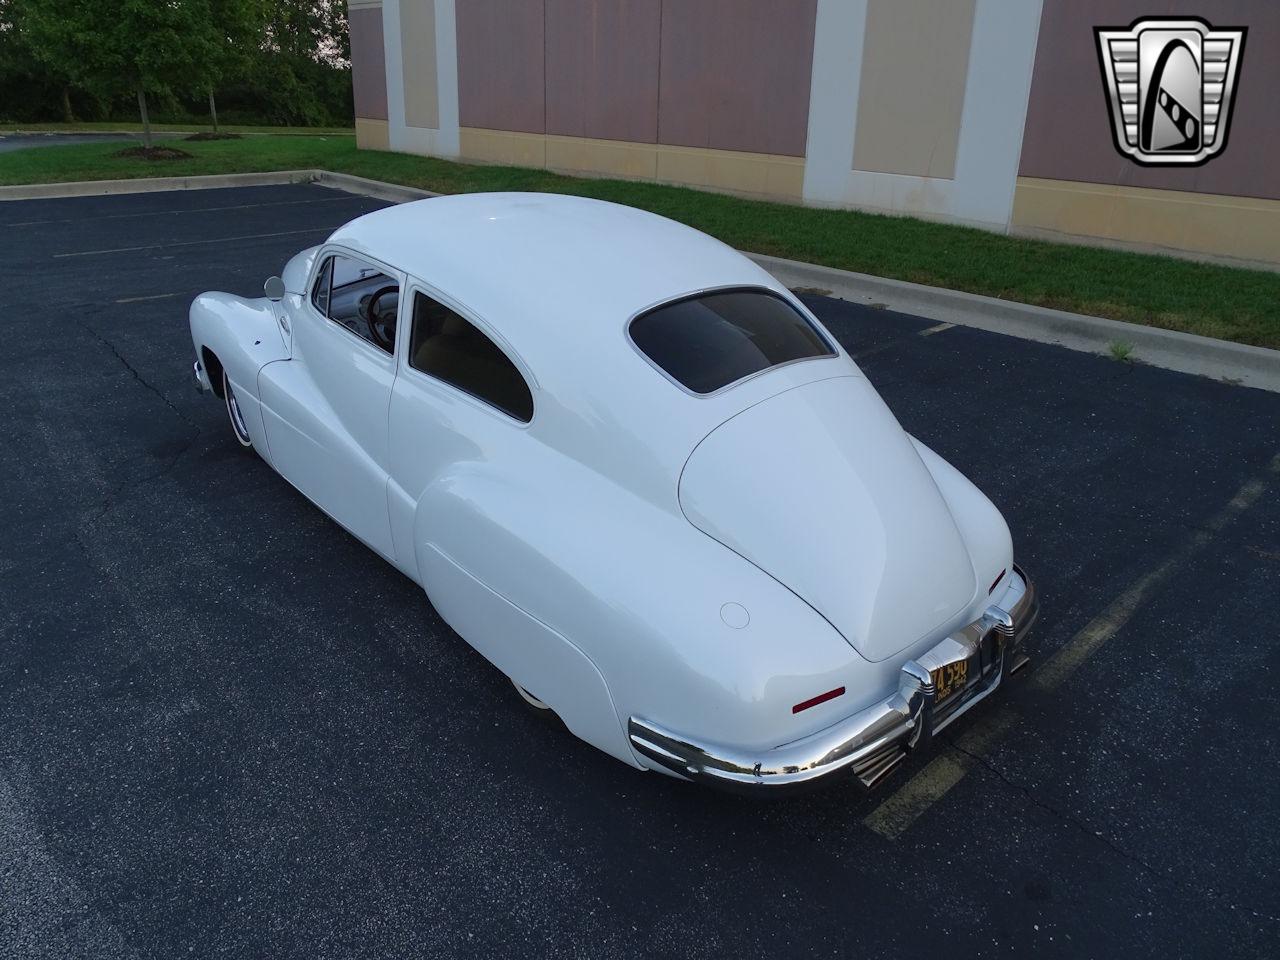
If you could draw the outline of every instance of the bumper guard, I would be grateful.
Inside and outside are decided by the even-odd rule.
[[[999,605],[989,606],[982,617],[943,640],[923,655],[902,665],[896,690],[891,696],[816,734],[769,750],[753,752],[698,742],[635,716],[629,720],[629,739],[636,752],[685,778],[738,793],[778,795],[810,789],[837,775],[853,773],[866,787],[875,786],[911,752],[926,746],[932,737],[997,688],[1004,677],[1029,663],[1022,644],[1038,613],[1038,598],[1031,580],[1015,565]],[[974,680],[941,703],[936,703],[935,671],[963,661]]]

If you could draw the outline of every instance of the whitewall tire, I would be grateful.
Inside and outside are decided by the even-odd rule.
[[[551,708],[544,702],[534,696],[517,682],[512,679],[512,682],[520,696],[529,706],[536,710],[551,712]]]
[[[253,448],[253,442],[247,428],[245,417],[224,368],[222,372],[222,385],[223,395],[228,416],[234,435],[241,447],[248,450]]]

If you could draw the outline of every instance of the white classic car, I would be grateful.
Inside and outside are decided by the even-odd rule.
[[[363,215],[293,258],[260,300],[206,292],[190,308],[197,386],[223,399],[234,435],[351,533],[423,587],[443,619],[508,677],[535,708],[552,710],[574,734],[627,764],[739,791],[783,793],[851,773],[869,787],[1027,662],[1022,643],[1038,609],[1033,586],[1013,561],[1009,529],[992,502],[939,456],[906,434],[853,361],[796,296],[750,260],[706,235],[656,215],[588,199],[536,194],[478,194],[427,199]]]

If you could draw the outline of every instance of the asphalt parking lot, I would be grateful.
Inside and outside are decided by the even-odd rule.
[[[0,152],[5,152],[43,146],[66,145],[87,143],[138,140],[137,136],[127,133],[80,133],[74,134],[52,133],[16,133],[0,135]]]
[[[975,480],[1004,512],[1044,598],[1031,667],[948,731],[942,744],[868,796],[850,786],[773,804],[720,795],[627,768],[529,715],[506,681],[441,622],[418,588],[329,521],[264,464],[235,449],[220,405],[191,391],[187,304],[206,288],[255,295],[291,254],[380,202],[306,185],[0,203],[0,392],[5,408],[0,465],[0,953],[4,957],[830,956],[1267,957],[1280,939],[1280,640],[1280,396],[821,298],[809,302],[859,361],[905,426]]]

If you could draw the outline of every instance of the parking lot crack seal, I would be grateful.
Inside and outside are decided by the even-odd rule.
[[[971,761],[988,770],[1008,786],[1021,794],[1034,805],[1105,844],[1118,855],[1147,871],[1157,875],[1161,872],[1150,864],[1124,850],[1102,832],[1093,830],[1087,824],[1070,814],[1038,798],[1025,786],[1012,779],[999,767],[984,757],[967,750],[952,740],[943,738],[948,745]]]
[[[1014,780],[999,767],[980,755],[965,749],[949,738],[940,737],[946,744],[968,759],[991,773],[1007,786],[1020,794],[1037,807],[1064,823],[1100,842],[1119,857],[1156,877],[1169,876],[1158,868],[1121,847],[1102,831],[1091,829],[1089,825],[1075,816],[1040,799],[1026,786]],[[1273,923],[1280,923],[1280,917],[1265,913],[1247,905],[1235,903],[1219,891],[1211,887],[1197,887],[1197,891],[1226,905],[1229,910],[1247,910],[1253,917]]]
[[[140,385],[154,394],[181,420],[198,431],[198,425],[184,413],[160,390],[145,378],[141,374],[128,360],[112,342],[82,320],[77,320],[78,324],[108,349]]]
[[[101,520],[113,509],[121,495],[127,491],[152,482],[170,473],[181,459],[191,448],[202,431],[200,426],[181,410],[158,388],[144,377],[121,352],[114,343],[82,320],[77,319],[77,323],[111,352],[119,362],[142,387],[158,397],[181,422],[190,428],[177,450],[169,456],[162,467],[146,475],[121,484],[108,493],[97,512],[88,522],[93,524]],[[77,538],[85,552],[89,553],[88,547],[77,531]]]

